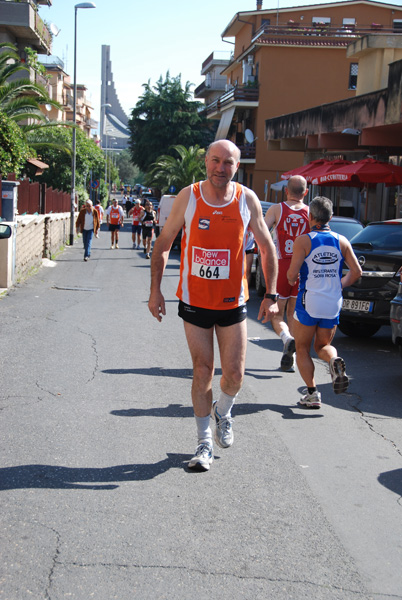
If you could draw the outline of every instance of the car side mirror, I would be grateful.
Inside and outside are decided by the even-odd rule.
[[[12,234],[12,230],[10,226],[6,224],[1,224],[0,222],[0,239],[5,239],[10,238]]]

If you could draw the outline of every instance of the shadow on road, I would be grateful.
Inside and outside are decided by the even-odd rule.
[[[194,415],[192,406],[179,404],[170,404],[166,407],[142,408],[136,408],[116,410],[111,411],[109,414],[120,417],[127,417],[131,418],[136,417],[179,418],[193,418]],[[294,408],[301,408],[296,406],[287,406],[275,404],[241,403],[236,403],[233,408],[233,416],[242,415],[248,415],[257,414],[269,410],[282,414],[284,419],[300,419],[322,417],[323,415],[310,411],[306,413],[303,408],[301,413],[293,412]]]
[[[36,488],[59,489],[113,490],[119,487],[116,482],[144,481],[152,479],[164,473],[173,468],[185,468],[192,455],[184,454],[167,453],[167,458],[153,464],[131,464],[102,468],[72,468],[63,466],[41,465],[36,464],[2,468],[0,470],[0,490]]]
[[[395,493],[399,496],[402,496],[402,469],[396,469],[391,471],[381,473],[378,478],[379,483],[390,490]]]
[[[147,375],[153,377],[172,377],[179,378],[183,379],[192,378],[193,369],[169,369],[161,367],[152,367],[148,368],[139,368],[117,369],[107,369],[102,371],[103,373],[115,375],[127,374],[138,375]],[[215,374],[219,374],[222,370],[217,369]]]

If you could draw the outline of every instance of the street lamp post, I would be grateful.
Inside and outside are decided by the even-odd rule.
[[[72,144],[72,172],[71,195],[70,233],[70,246],[73,246],[74,242],[74,227],[75,205],[75,188],[76,166],[76,120],[77,82],[76,78],[77,32],[77,12],[79,8],[96,8],[96,5],[92,2],[83,2],[75,5],[74,43],[74,72],[73,76],[74,80],[73,87],[73,121]]]

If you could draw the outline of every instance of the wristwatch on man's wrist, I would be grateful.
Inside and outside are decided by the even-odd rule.
[[[264,295],[264,299],[270,299],[274,302],[277,302],[279,296],[280,295],[276,294],[265,293]]]

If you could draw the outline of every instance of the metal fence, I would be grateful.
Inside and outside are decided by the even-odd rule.
[[[31,182],[27,179],[19,180],[17,207],[17,212],[19,215],[28,214],[36,214],[63,213],[70,212],[71,208],[71,194],[47,186],[45,183]],[[8,176],[7,180],[16,180],[12,176]]]

